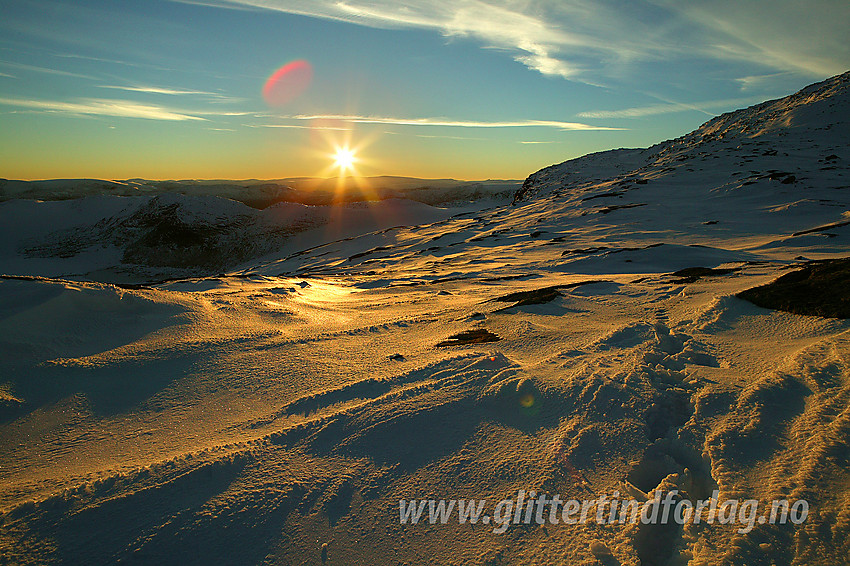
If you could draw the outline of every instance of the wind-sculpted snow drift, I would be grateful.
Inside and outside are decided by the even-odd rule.
[[[156,258],[158,223],[199,249],[222,217],[229,228],[215,240],[239,245],[244,207],[229,200],[208,209],[171,195],[126,209],[105,198],[99,217],[120,219],[83,229],[70,218],[51,225],[69,237],[49,239],[57,264],[36,264],[14,251],[37,249],[46,235],[24,219],[52,210],[13,199],[27,245],[5,252],[15,277],[0,278],[0,545],[7,563],[304,564],[841,564],[850,553],[850,324],[845,319],[801,315],[759,307],[736,296],[813,261],[848,255],[850,75],[841,75],[788,97],[716,118],[687,136],[649,148],[593,154],[531,174],[511,205],[464,211],[297,246],[218,272],[223,265],[171,254],[161,260],[178,271],[191,262],[194,276],[163,281],[162,271],[133,270],[134,285],[104,283],[138,254]],[[502,535],[484,523],[400,523],[399,500],[486,499],[485,511],[522,490],[581,500],[617,493],[642,500],[657,489],[674,490],[692,502],[708,498],[807,501],[810,513],[800,524],[632,524],[585,522],[511,525]],[[113,252],[107,277],[94,264]],[[50,267],[63,278],[39,277]]]

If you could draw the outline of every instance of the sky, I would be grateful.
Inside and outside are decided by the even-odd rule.
[[[850,3],[845,0],[734,0],[640,0],[618,1],[562,0],[341,0],[3,0],[0,6],[0,177],[10,179],[83,178],[126,179],[276,179],[299,176],[334,176],[340,173],[332,157],[340,147],[353,151],[353,174],[468,179],[522,179],[540,168],[595,151],[623,147],[644,147],[688,133],[715,115],[784,95],[850,68]],[[283,66],[294,64],[299,71],[267,84]]]

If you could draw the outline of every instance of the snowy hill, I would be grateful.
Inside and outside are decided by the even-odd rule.
[[[641,150],[615,150],[592,154],[546,168],[528,177],[515,197],[515,202],[523,200],[535,193],[557,191],[567,186],[572,190],[579,190],[588,184],[604,180],[625,182],[630,176],[635,180],[656,179],[696,172],[693,161],[721,175],[739,176],[746,175],[748,180],[758,173],[751,169],[800,160],[800,165],[824,170],[837,168],[834,161],[847,158],[846,149],[850,141],[850,72],[805,88],[789,96],[718,116],[687,135]],[[759,165],[747,167],[748,173],[735,170],[755,161]],[[841,150],[844,156],[835,154],[831,149]],[[706,160],[725,159],[717,164]]]
[[[850,256],[849,81],[846,73],[787,97],[713,119],[691,134],[647,148],[601,152],[543,169],[529,176],[512,204],[447,209],[401,199],[318,207],[283,202],[260,211],[223,197],[178,195],[93,196],[54,202],[10,199],[0,207],[0,398],[0,547],[8,563],[296,564],[585,565],[842,564],[850,551],[850,321],[761,308],[737,297],[813,260]],[[646,504],[659,489],[673,499],[722,509],[723,522],[597,522],[600,496]],[[428,507],[419,523],[401,522],[399,500],[485,500],[480,521],[428,520]],[[520,491],[589,503],[584,521],[521,520]],[[805,501],[809,513],[800,521],[770,522],[769,507],[776,500]],[[845,271],[809,266],[803,271],[825,271],[834,294]],[[508,498],[518,505],[516,523],[496,510]]]

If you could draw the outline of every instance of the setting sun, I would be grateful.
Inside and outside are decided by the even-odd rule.
[[[339,168],[343,172],[353,169],[353,166],[357,159],[353,150],[343,146],[342,148],[338,148],[334,156],[334,160],[335,166]]]

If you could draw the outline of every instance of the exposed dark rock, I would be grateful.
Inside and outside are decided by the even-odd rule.
[[[452,336],[436,345],[438,347],[445,347],[459,345],[473,344],[493,342],[501,340],[499,336],[483,328],[468,330]]]
[[[680,278],[672,281],[676,283],[692,283],[703,277],[729,274],[738,270],[731,268],[722,268],[690,267],[674,272],[672,275]]]
[[[626,193],[624,191],[614,191],[587,197],[581,199],[583,202],[600,198],[611,197],[618,197]]]
[[[581,248],[569,250],[565,250],[561,255],[564,256],[574,254],[591,254],[603,251],[609,250],[610,248],[606,246],[599,246],[597,247]]]
[[[797,314],[835,318],[850,318],[850,257],[835,260],[813,261],[801,269],[786,274],[768,284],[743,291],[736,296],[761,307],[780,310]]]
[[[634,203],[636,204],[617,205],[613,205],[602,208],[598,212],[602,214],[607,214],[613,211],[620,209],[625,209],[646,206],[648,203]]]
[[[515,304],[499,309],[501,311],[516,307],[537,304],[541,304],[549,302],[562,295],[558,290],[576,287],[590,283],[598,283],[604,281],[592,280],[545,287],[528,291],[522,291],[511,293],[491,300],[503,302],[511,302]]]
[[[495,299],[500,302],[514,302],[515,304],[508,308],[549,302],[560,296],[557,286],[552,286],[539,289],[512,293]]]
[[[348,261],[352,261],[355,259],[361,258],[376,252],[381,251],[392,249],[392,246],[380,246],[361,252],[354,254],[348,258]]]
[[[498,276],[480,279],[483,282],[492,282],[521,279],[538,277],[536,274],[531,273],[527,274],[521,274]]]
[[[840,222],[832,223],[830,224],[814,228],[793,233],[792,236],[797,236],[824,231],[848,225],[850,225],[850,221],[842,221]]]
[[[187,224],[172,214],[164,214],[147,226],[142,225],[143,235],[136,240],[129,243],[124,250],[123,261],[127,263],[172,267],[193,267],[220,268],[226,266],[229,260],[238,255],[236,250],[223,242],[224,229],[215,225],[199,222]]]

